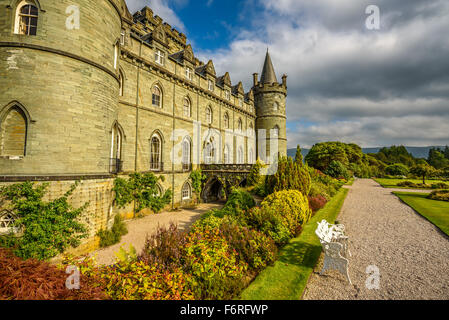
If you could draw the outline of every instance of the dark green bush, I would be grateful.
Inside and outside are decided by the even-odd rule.
[[[348,180],[349,180],[350,176],[350,174],[346,167],[340,162],[335,160],[330,163],[328,167],[324,173],[334,178],[340,179],[342,178]]]
[[[120,215],[118,214],[117,214],[114,219],[114,223],[111,229],[112,230],[100,230],[97,234],[100,238],[100,247],[104,248],[118,243],[121,241],[122,236],[127,234],[128,232],[126,224],[123,221]]]
[[[449,189],[449,184],[444,183],[440,182],[441,183],[435,183],[431,185],[432,189]]]
[[[437,190],[432,192],[428,197],[428,199],[442,201],[449,201],[449,190],[447,189],[443,190]]]
[[[386,167],[385,169],[385,173],[392,176],[406,176],[409,174],[409,170],[407,166],[403,164],[399,163],[397,163]]]

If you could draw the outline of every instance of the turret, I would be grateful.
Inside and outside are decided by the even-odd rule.
[[[258,156],[267,163],[272,163],[277,156],[287,156],[286,114],[287,80],[287,76],[283,74],[282,83],[278,83],[276,75],[269,52],[267,51],[262,73],[259,83],[257,78],[257,74],[254,74],[254,85],[253,90],[255,98],[255,103],[257,116],[256,123],[256,127],[258,139]],[[277,150],[272,149],[277,146]]]

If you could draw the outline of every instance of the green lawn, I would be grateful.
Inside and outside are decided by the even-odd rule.
[[[413,182],[417,184],[422,183],[422,179],[388,179],[381,178],[377,179],[373,179],[377,182],[383,186],[381,187],[388,188],[394,188],[413,189],[417,189],[415,188],[398,187],[397,184],[401,182],[409,181]],[[436,183],[440,183],[440,182],[444,183],[449,184],[449,182],[448,181],[436,180],[426,180],[426,184],[430,185]]]
[[[348,192],[348,189],[341,189],[337,195],[321,210],[317,213],[305,227],[302,233],[299,237],[292,240],[282,249],[280,250],[278,259],[275,264],[262,271],[256,279],[241,295],[241,299],[246,300],[299,300],[301,299],[309,278],[321,254],[321,246],[318,238],[315,234],[317,223],[324,219],[331,223],[334,223],[340,211]]]
[[[401,200],[427,219],[435,225],[447,235],[449,236],[449,202],[443,201],[439,201],[427,199],[427,194],[416,193],[400,192],[394,192]]]

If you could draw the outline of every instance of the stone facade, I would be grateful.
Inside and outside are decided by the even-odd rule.
[[[147,7],[131,16],[123,0],[27,0],[0,0],[0,184],[24,181],[50,181],[51,197],[56,197],[67,190],[76,179],[83,181],[73,198],[74,204],[91,201],[85,217],[91,227],[91,240],[99,228],[108,227],[118,210],[112,207],[111,189],[114,177],[135,172],[152,172],[165,178],[160,191],[170,189],[174,192],[172,207],[190,201],[182,191],[188,182],[190,170],[203,163],[252,164],[257,158],[259,129],[270,130],[278,126],[279,153],[286,155],[286,130],[285,105],[287,90],[285,77],[282,83],[255,83],[249,92],[245,93],[241,82],[233,86],[229,74],[217,77],[212,60],[205,64],[196,58],[185,36],[164,22]],[[21,19],[21,7],[30,4],[37,8],[38,14],[36,35],[17,34],[17,21]],[[120,212],[127,217],[132,216],[132,207]],[[189,145],[189,156],[185,156],[184,141]],[[266,153],[270,154],[270,142],[267,142]],[[268,140],[277,138],[267,133]],[[275,101],[279,107],[272,110]]]

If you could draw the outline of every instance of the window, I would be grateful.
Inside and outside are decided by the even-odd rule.
[[[151,138],[150,165],[150,169],[153,171],[162,171],[162,145],[160,135],[156,134]]]
[[[186,67],[185,71],[185,75],[188,80],[192,80],[192,75],[193,73],[191,68],[187,67]]]
[[[231,164],[230,155],[230,149],[228,145],[226,145],[224,149],[224,164]]]
[[[114,69],[117,69],[118,67],[119,50],[119,45],[117,42],[114,46]]]
[[[214,91],[214,85],[215,87],[214,81],[210,80],[208,80],[208,88],[210,91]]]
[[[158,86],[154,86],[152,92],[152,105],[157,107],[162,108],[161,90]]]
[[[27,0],[23,1],[18,5],[17,10],[15,28],[15,33],[23,35],[33,35],[33,36],[37,34],[37,28],[39,11],[37,7],[33,1]]]
[[[21,157],[25,156],[26,145],[27,131],[27,119],[23,111],[18,107],[14,106],[7,112],[0,124],[0,156]]]
[[[225,98],[226,100],[230,100],[230,93],[227,89],[225,92]]]
[[[192,190],[190,185],[187,181],[182,188],[182,200],[190,200],[192,195]]]
[[[191,117],[191,105],[190,100],[186,97],[184,100],[184,104],[183,108],[184,116],[187,117]]]
[[[8,235],[12,233],[17,233],[21,230],[15,224],[17,218],[11,211],[7,210],[4,210],[0,212],[0,235]]]
[[[153,195],[155,197],[161,197],[163,195],[163,191],[162,187],[158,184],[154,187],[156,187],[156,189]]]
[[[249,164],[253,164],[254,162],[254,156],[253,149],[250,149],[249,151],[248,158],[248,162]]]
[[[279,109],[279,103],[277,102],[276,101],[273,105],[273,109],[276,111],[280,110]]]
[[[248,134],[250,137],[254,136],[254,127],[252,123],[251,122],[249,126],[249,130]]]
[[[212,137],[206,144],[205,146],[204,155],[205,159],[204,159],[206,164],[210,164],[215,163],[215,150],[214,141]]]
[[[243,164],[244,162],[244,156],[243,147],[240,146],[238,150],[237,161],[238,164]]]
[[[119,73],[119,96],[123,96],[124,92],[124,79],[123,74],[120,70]]]
[[[159,65],[164,65],[165,63],[165,53],[160,50],[156,50],[155,55],[155,59],[156,63],[161,64]]]
[[[241,132],[243,131],[243,124],[241,119],[239,119],[238,122],[238,132],[242,133]]]
[[[239,107],[243,108],[243,99],[239,98],[238,102],[239,100]]]
[[[182,160],[183,170],[186,171],[186,170],[190,171],[191,169],[191,146],[190,139],[187,137],[185,137],[182,146]]]
[[[229,117],[228,113],[226,112],[224,116],[224,127],[225,129],[229,129],[230,124]]]
[[[278,138],[279,136],[280,130],[279,126],[275,126],[272,131],[273,135],[274,138]]]
[[[207,124],[212,124],[213,122],[213,113],[211,107],[207,107],[206,110],[206,118]]]
[[[112,173],[117,173],[121,172],[122,168],[122,160],[121,162],[122,154],[122,148],[123,134],[120,127],[118,123],[115,123],[112,130],[112,134],[111,141],[112,139],[111,148],[110,171]]]
[[[123,29],[121,30],[120,39],[120,45],[124,46],[125,44],[126,31]]]

